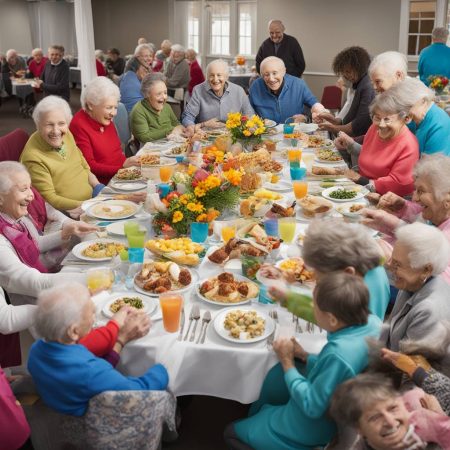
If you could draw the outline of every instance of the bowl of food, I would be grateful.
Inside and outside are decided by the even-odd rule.
[[[352,221],[357,222],[361,220],[362,216],[361,217],[361,212],[367,205],[364,203],[345,203],[340,206],[336,209],[340,214],[350,221]]]

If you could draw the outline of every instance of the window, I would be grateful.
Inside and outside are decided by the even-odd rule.
[[[414,1],[410,3],[408,40],[408,55],[419,55],[420,51],[431,44],[431,34],[435,24],[436,0],[430,1]]]
[[[254,43],[256,35],[255,29],[256,5],[255,3],[238,3],[239,25],[239,31],[238,35],[239,45],[239,54],[246,55],[251,55],[255,53],[254,48],[255,47]]]
[[[230,55],[230,6],[229,2],[211,2],[209,9],[211,20],[210,54],[215,55]]]

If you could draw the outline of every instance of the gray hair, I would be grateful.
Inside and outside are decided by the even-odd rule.
[[[380,265],[381,257],[380,251],[375,241],[368,232],[362,225],[346,223],[338,220],[326,220],[324,221],[315,221],[309,226],[305,236],[303,248],[303,256],[305,263],[313,268],[325,273],[343,270],[348,267],[353,267],[359,274],[363,275],[370,270]]]
[[[153,49],[149,44],[145,43],[141,44],[140,44],[135,48],[134,55],[135,56],[139,56],[142,52],[144,50],[148,50],[153,54],[154,54],[154,50]]]
[[[39,294],[37,302],[38,307],[35,316],[35,320],[34,324],[39,335],[47,341],[60,341],[67,337],[67,331],[70,326],[78,323],[81,319],[84,307],[90,299],[90,295],[87,287],[79,283],[73,282],[69,282],[43,291]]]
[[[172,46],[172,42],[170,40],[166,39],[161,42],[161,47],[169,47],[171,48]]]
[[[424,155],[418,162],[414,168],[413,172],[415,179],[422,178],[426,179],[430,182],[431,188],[435,197],[438,201],[444,201],[450,194],[450,158],[442,154],[438,153],[439,154],[428,155]]]
[[[38,53],[39,53],[43,54],[43,50],[40,48],[36,48],[32,50],[31,55],[34,56]]]
[[[262,74],[264,66],[268,64],[269,63],[276,63],[281,66],[285,71],[287,69],[283,60],[275,56],[268,56],[261,62],[260,67],[260,73]]]
[[[5,56],[7,61],[11,56],[13,56],[13,55],[17,57],[18,55],[16,50],[14,49],[11,49],[7,50],[7,51]]]
[[[376,96],[372,102],[369,107],[369,111],[372,116],[378,111],[388,114],[398,114],[403,120],[409,113],[410,107],[400,103],[396,101],[395,97],[392,94],[392,90],[395,86]],[[396,85],[403,83],[401,82]]]
[[[147,98],[150,90],[152,86],[158,82],[162,82],[166,83],[166,78],[163,74],[159,72],[154,72],[156,73],[151,73],[145,76],[142,81],[141,86],[141,92],[145,99],[146,98]]]
[[[119,103],[120,97],[120,91],[117,85],[111,80],[103,76],[99,76],[89,81],[82,91],[80,98],[82,108],[86,110],[88,102],[94,105],[98,105],[108,98],[113,96]]]
[[[397,72],[401,72],[406,78],[408,69],[406,64],[408,64],[406,55],[396,51],[387,51],[375,56],[368,68],[369,75],[371,75],[377,70],[381,68],[389,74],[393,75]]]
[[[103,50],[99,49],[96,49],[95,51],[95,55],[96,59],[98,59],[102,61],[104,61],[105,58]]]
[[[434,92],[418,79],[414,78],[408,78],[392,86],[387,92],[382,94],[382,95],[386,94],[392,96],[393,101],[403,110],[407,108],[408,112],[413,106],[421,100],[423,100],[429,103],[433,102],[435,96]]]
[[[408,257],[411,268],[416,269],[420,269],[424,267],[428,264],[432,266],[432,275],[436,276],[442,273],[448,265],[450,258],[450,245],[446,237],[438,228],[421,223],[415,223],[406,225],[397,229],[395,233],[397,240],[395,245],[399,244],[404,246],[409,250]]]
[[[268,28],[273,24],[280,25],[282,29],[283,33],[285,31],[285,27],[282,21],[278,19],[271,19],[268,24]]]
[[[437,27],[432,30],[432,40],[441,42],[446,43],[447,40],[449,35],[449,30],[444,27]]]
[[[185,49],[182,45],[178,44],[175,44],[171,46],[171,50],[175,52],[180,52],[185,53]]]
[[[229,63],[222,59],[217,59],[215,60],[214,60],[209,63],[208,64],[206,68],[207,77],[209,77],[210,72],[213,66],[216,65],[220,65],[224,68],[224,72],[227,77],[228,77],[229,73]]]
[[[11,179],[11,175],[15,173],[24,173],[22,172],[28,173],[26,167],[22,164],[18,162],[14,161],[2,161],[0,164],[0,196],[5,195],[9,193],[13,184]]]
[[[39,102],[34,109],[32,116],[34,122],[38,128],[43,115],[47,114],[47,113],[56,109],[60,110],[63,114],[66,121],[69,126],[72,118],[72,113],[69,105],[67,101],[60,97],[55,95],[51,95],[46,97]]]

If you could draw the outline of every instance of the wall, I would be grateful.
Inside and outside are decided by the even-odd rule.
[[[100,48],[105,50],[109,47],[117,47],[123,55],[133,53],[136,46],[138,38],[142,36],[159,47],[162,40],[169,38],[169,0],[92,0],[93,17],[95,38],[95,47]]]
[[[22,54],[29,54],[31,49],[33,48],[29,23],[28,8],[28,4],[23,0],[0,0],[0,53],[5,53],[8,49],[13,48]]]

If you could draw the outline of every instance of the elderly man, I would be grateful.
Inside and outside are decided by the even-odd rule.
[[[301,47],[296,39],[290,35],[284,34],[285,28],[281,20],[270,20],[268,27],[270,37],[261,44],[256,57],[256,65],[257,71],[261,74],[260,66],[262,61],[269,56],[276,56],[283,60],[288,74],[298,77],[301,77],[305,69],[305,61]]]
[[[173,96],[175,95],[175,90],[180,88],[187,89],[190,81],[190,68],[188,63],[185,58],[185,48],[178,44],[172,45],[172,53],[165,69],[164,74],[166,77],[166,83],[168,90],[168,95]]]
[[[125,62],[124,58],[120,57],[120,51],[116,48],[109,48],[106,53],[107,57],[105,64],[107,72],[111,78],[115,81],[123,74],[125,67]]]
[[[52,45],[48,51],[49,60],[46,64],[42,73],[41,80],[37,81],[35,87],[40,88],[44,91],[44,96],[53,95],[57,95],[69,102],[70,96],[70,90],[69,79],[70,71],[69,64],[63,59],[64,53],[64,47],[60,45]]]
[[[441,75],[450,78],[450,48],[446,45],[449,34],[449,31],[445,28],[441,27],[433,28],[432,35],[432,44],[421,51],[418,64],[418,70],[421,81],[428,86],[430,83],[429,76]]]
[[[240,112],[244,115],[248,116],[254,114],[248,98],[242,87],[228,81],[229,69],[227,62],[220,60],[215,60],[207,65],[207,80],[195,87],[192,96],[183,113],[182,118],[182,123],[187,129],[187,134],[192,135],[194,131],[194,125],[198,123],[198,127],[207,126],[213,127],[217,125],[224,125],[218,121],[225,122],[229,112]]]
[[[368,73],[374,89],[378,93],[384,92],[397,83],[404,80],[407,76],[408,67],[407,66],[407,56],[397,51],[388,51],[379,54],[373,59],[368,68]]]
[[[26,65],[24,60],[18,56],[17,52],[13,49],[9,49],[6,53],[5,57],[2,62],[1,67],[1,73],[4,84],[5,89],[8,95],[12,95],[12,88],[11,77],[16,77],[20,78],[25,74],[26,70]]]
[[[33,344],[29,354],[28,368],[39,392],[46,404],[62,413],[81,417],[87,409],[89,400],[96,395],[105,391],[140,390],[165,390],[168,384],[168,375],[166,369],[160,364],[155,365],[140,377],[125,377],[104,360],[96,357],[88,350],[77,342],[92,329],[95,315],[95,306],[91,299],[87,288],[77,283],[69,283],[43,292],[39,295],[35,321],[35,327],[42,338]]]
[[[286,73],[286,68],[284,62],[279,58],[270,56],[262,61],[260,69],[261,74],[261,78],[254,81],[250,89],[250,102],[256,113],[264,118],[273,120],[278,123],[284,123],[288,117],[293,117],[295,121],[305,121],[305,117],[302,113],[305,105],[311,108],[313,116],[326,111],[323,105],[319,103],[306,84],[304,80],[295,77]]]
[[[156,53],[156,61],[153,68],[155,72],[158,71],[164,71],[169,58],[171,53],[172,45],[171,41],[170,41],[166,39],[162,41],[160,51],[159,49]]]
[[[197,54],[194,49],[191,48],[186,50],[186,59],[190,67],[190,80],[188,88],[189,95],[192,95],[193,88],[197,85],[205,81],[205,78],[202,70],[196,58]]]

